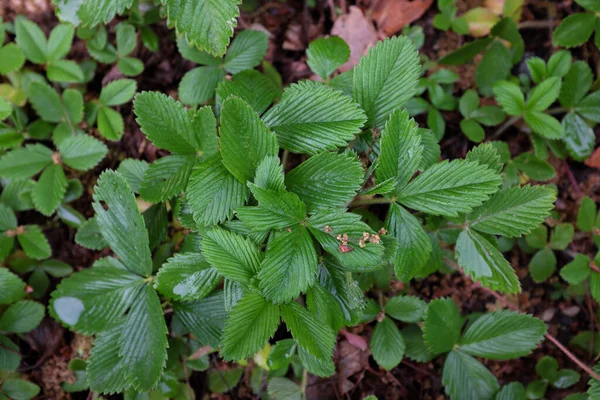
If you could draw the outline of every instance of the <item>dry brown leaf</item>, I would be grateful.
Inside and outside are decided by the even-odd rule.
[[[378,37],[377,33],[373,25],[364,15],[360,8],[355,6],[351,6],[348,13],[337,18],[330,34],[339,36],[347,42],[351,50],[350,60],[338,69],[343,72],[350,70],[359,61],[361,56],[366,53],[368,48],[376,44]]]
[[[376,22],[379,29],[387,35],[392,35],[398,32],[405,26],[415,21],[421,17],[433,3],[433,0],[379,0],[373,10],[373,17]]]
[[[589,158],[585,160],[585,164],[590,167],[599,168],[600,168],[600,147],[598,147],[592,154]]]

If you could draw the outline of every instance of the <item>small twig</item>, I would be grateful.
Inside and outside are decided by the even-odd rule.
[[[536,29],[553,28],[557,25],[558,21],[550,20],[534,20],[532,21],[526,21],[518,24],[518,29]]]
[[[395,200],[387,198],[379,197],[377,198],[358,198],[352,201],[349,205],[350,208],[368,205],[381,204],[389,204],[393,202]]]
[[[330,17],[333,23],[336,20],[337,16],[337,15],[334,2],[333,0],[327,0],[327,3],[329,7],[330,11]]]
[[[521,120],[522,116],[515,116],[506,121],[503,125],[501,125],[491,137],[492,140],[499,138],[502,134],[516,123]]]
[[[578,198],[581,198],[582,193],[581,192],[579,185],[572,172],[566,160],[563,160],[563,165],[565,169],[568,178]]]

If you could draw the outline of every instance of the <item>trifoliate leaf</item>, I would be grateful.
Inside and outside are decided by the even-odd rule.
[[[438,354],[447,352],[453,349],[454,345],[458,343],[463,323],[459,310],[454,301],[448,298],[442,298],[440,299],[432,300],[429,304],[424,318],[423,333],[425,341],[430,352],[434,354]]]
[[[363,172],[360,162],[354,153],[337,154],[326,152],[310,158],[284,176],[287,189],[297,194],[308,207],[308,212],[312,213],[321,209],[339,207],[343,206],[355,196],[361,186]]]
[[[216,286],[221,278],[220,274],[207,262],[201,254],[195,253],[188,253],[184,254],[177,254],[171,258],[162,266],[157,275],[155,285],[158,291],[165,296],[171,299],[183,301],[197,300],[207,296]]]
[[[152,261],[149,246],[148,233],[133,194],[125,179],[115,171],[108,170],[102,173],[94,189],[94,200],[93,207],[96,213],[96,218],[102,235],[110,247],[128,269],[134,273],[145,276],[152,274]],[[103,208],[104,202],[108,209]]]
[[[31,258],[38,260],[49,258],[51,255],[51,248],[45,236],[38,225],[25,225],[25,232],[17,234],[17,238],[26,255]]]
[[[0,304],[10,304],[22,298],[26,295],[25,289],[26,285],[18,276],[11,272],[8,268],[4,267],[0,267]]]
[[[15,21],[16,42],[23,53],[28,60],[36,64],[43,64],[47,62],[47,50],[48,46],[45,34],[38,25],[22,17]]]
[[[134,193],[138,193],[144,177],[144,175],[147,170],[149,166],[147,162],[143,160],[129,159],[124,159],[120,164],[117,170],[126,180]]]
[[[195,114],[183,107],[183,105],[172,98],[158,92],[143,92],[136,95],[134,102],[136,119],[144,133],[155,146],[180,154],[194,154],[198,151],[207,151],[209,147],[216,146],[216,134],[215,130],[216,122],[210,108],[202,108]]]
[[[115,106],[124,104],[130,101],[133,97],[137,89],[137,81],[130,79],[121,79],[110,82],[102,89],[100,95],[100,102],[106,106]]]
[[[381,145],[379,159],[379,164],[376,171],[376,177],[378,182],[382,182],[388,179],[394,179],[397,194],[404,188],[418,168],[422,160],[423,147],[417,124],[414,120],[410,120],[406,110],[399,110],[392,113],[391,117],[386,123],[381,135]]]
[[[451,400],[469,400],[492,399],[500,387],[495,376],[484,366],[474,358],[458,350],[454,350],[449,353],[444,364],[442,376],[442,383]]]
[[[386,317],[380,322],[378,322],[373,331],[370,341],[370,347],[373,357],[379,366],[387,370],[391,370],[397,366],[402,360],[406,346],[402,335],[392,319]]]
[[[340,66],[347,62],[350,56],[350,49],[348,45],[344,40],[337,36],[317,39],[311,42],[306,52],[308,58],[307,63],[313,72],[318,75],[324,80],[328,79]]]
[[[172,305],[175,313],[182,323],[194,336],[201,344],[210,346],[216,348],[220,346],[221,338],[224,326],[228,316],[225,306],[223,291],[219,291],[203,299],[187,303],[181,303],[177,302]]]
[[[529,315],[506,310],[483,314],[469,326],[459,342],[460,351],[474,356],[491,359],[506,360],[521,357],[529,354],[542,341],[547,330],[546,325],[540,320]]]
[[[184,191],[187,185],[194,166],[196,162],[197,157],[193,155],[172,155],[158,159],[154,163],[149,165],[144,175],[139,192],[142,198],[147,201],[155,203],[167,200],[177,196]]]
[[[414,296],[407,296],[399,295],[388,300],[385,305],[385,312],[391,317],[397,320],[409,323],[415,323],[420,322],[427,307],[427,304],[422,300]]]
[[[457,258],[459,266],[476,281],[491,289],[507,293],[517,293],[521,291],[519,279],[510,264],[506,260],[497,248],[484,237],[472,230],[465,230],[460,233],[456,247]]]
[[[525,109],[525,102],[524,95],[519,86],[511,82],[505,81],[501,81],[494,84],[493,91],[496,99],[505,112],[509,115],[516,116],[522,115]]]
[[[221,228],[215,228],[203,233],[202,240],[202,252],[208,262],[222,275],[231,280],[244,284],[248,284],[252,278],[259,270],[262,259],[262,253],[256,245],[249,240],[238,234],[227,231]]]
[[[382,127],[387,120],[389,115],[397,108],[401,106],[415,94],[420,71],[418,55],[414,46],[408,37],[393,37],[380,42],[369,50],[367,55],[362,57],[358,65],[354,68],[352,96],[355,101],[360,104],[365,111],[368,118],[367,127]]]
[[[296,341],[312,356],[322,360],[329,360],[332,358],[335,341],[335,334],[329,327],[316,319],[304,308],[295,302],[292,302],[281,306],[281,315],[288,329]]]
[[[308,221],[308,226],[311,233],[320,243],[324,250],[333,255],[346,270],[361,272],[373,271],[380,268],[384,253],[383,245],[379,239],[371,236],[376,234],[366,223],[362,222],[359,215],[347,212],[342,209],[325,209],[312,215]],[[365,240],[365,234],[369,234],[369,240]]]
[[[500,176],[494,171],[483,166],[478,163],[464,160],[454,160],[450,162],[441,162],[429,168],[409,183],[401,192],[398,201],[402,204],[413,209],[436,215],[451,216],[456,216],[460,213],[470,212],[475,207],[479,206],[487,199],[489,195],[495,192],[501,182]]]
[[[231,74],[236,74],[242,71],[254,68],[260,64],[266,53],[268,48],[268,37],[266,33],[261,31],[247,29],[236,35],[228,49],[224,61],[224,69]]]
[[[120,348],[119,354],[122,358],[121,372],[132,387],[139,391],[147,391],[155,386],[161,375],[166,363],[168,342],[166,336],[168,332],[159,298],[156,292],[149,286],[143,286],[138,292],[135,300],[131,306],[123,326],[123,330],[118,342]],[[144,373],[140,374],[141,369]]]
[[[114,110],[108,107],[103,106],[98,109],[97,122],[99,131],[102,136],[109,140],[119,140],[122,136],[124,132],[124,122],[121,114]]]
[[[66,192],[68,182],[61,165],[53,164],[45,169],[38,180],[32,192],[32,198],[36,209],[46,216],[52,215],[62,200]]]
[[[233,0],[164,0],[163,4],[166,6],[168,26],[175,27],[178,33],[184,35],[188,42],[209,53],[218,56],[224,55],[231,36],[233,32],[239,12],[238,6],[241,1]]]
[[[104,158],[108,151],[107,145],[95,138],[86,134],[71,136],[63,140],[58,146],[59,153],[63,162],[70,167],[80,171],[86,171],[93,168]]]
[[[261,114],[265,111],[280,94],[280,89],[266,76],[255,70],[247,70],[234,75],[231,80],[225,79],[220,82],[216,90],[217,97],[223,101],[232,96],[237,96],[246,102],[256,113]]]
[[[223,102],[221,113],[220,146],[224,166],[241,182],[245,183],[254,178],[256,168],[263,158],[269,155],[277,155],[279,148],[276,137],[262,121],[253,109],[240,98],[232,97]]]
[[[275,331],[278,326],[280,321],[279,310],[279,306],[273,304],[260,295],[252,292],[247,292],[233,308],[230,313],[224,328],[221,355],[226,360],[238,360],[247,358],[263,348]]]
[[[122,316],[134,300],[143,282],[140,276],[130,273],[115,258],[98,261],[93,267],[74,274],[62,280],[52,295],[52,300],[50,306],[50,313],[64,325],[82,334],[93,334],[109,329],[119,324]]]
[[[208,158],[195,166],[190,177],[186,193],[193,216],[196,223],[203,225],[215,224],[227,220],[233,216],[233,210],[243,206],[249,195],[249,191],[247,187],[236,179],[225,167],[222,162],[220,154],[217,154]]]
[[[27,300],[21,300],[9,306],[4,312],[0,318],[0,330],[9,333],[23,333],[31,331],[40,323],[44,316],[44,306],[38,302]]]
[[[391,203],[386,222],[386,226],[389,233],[395,239],[402,250],[398,251],[393,261],[395,273],[398,279],[406,283],[417,274],[429,259],[432,248],[429,238],[423,229],[419,220],[404,208],[396,203]]]
[[[282,99],[263,116],[264,121],[277,135],[280,147],[296,153],[304,153],[314,155],[327,150],[331,150],[344,146],[360,132],[366,120],[363,110],[349,98],[342,93],[318,82],[308,81],[302,81],[288,87],[283,93]]]
[[[595,143],[595,137],[593,129],[586,123],[586,121],[577,114],[573,112],[568,112],[562,120],[562,125],[564,132],[564,142],[570,155],[577,161],[583,161],[591,155],[594,149]]]
[[[281,229],[291,227],[300,223],[306,216],[306,207],[296,194],[284,191],[275,191],[261,188],[253,184],[249,184],[254,196],[259,202],[259,207],[242,207],[235,210],[239,219],[249,228],[254,231],[259,232],[268,231],[272,229]]]
[[[315,282],[318,268],[316,251],[309,233],[307,229],[301,226],[297,226],[288,230],[277,232],[267,248],[265,257],[258,272],[259,286],[267,299],[275,303],[282,303],[287,302],[297,297]]]
[[[481,232],[509,237],[518,237],[524,234],[528,234],[533,229],[540,225],[548,215],[553,206],[556,195],[552,189],[542,186],[527,186],[521,187],[515,187],[501,190],[494,195],[480,207],[467,217],[472,228]]]

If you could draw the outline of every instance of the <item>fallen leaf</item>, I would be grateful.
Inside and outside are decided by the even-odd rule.
[[[372,16],[377,23],[378,28],[387,35],[392,35],[398,32],[407,25],[419,19],[432,4],[434,0],[379,0],[374,7]]]
[[[341,330],[340,333],[342,333],[346,338],[348,342],[349,343],[353,346],[363,351],[367,350],[368,348],[368,344],[366,340],[362,337],[344,330]]]
[[[590,167],[599,168],[600,168],[600,147],[598,147],[592,154],[589,158],[585,160],[585,164]]]
[[[361,56],[367,52],[368,48],[376,44],[378,37],[377,33],[373,25],[364,15],[360,8],[354,6],[350,6],[348,14],[345,14],[336,19],[331,31],[331,35],[336,35],[345,40],[351,49],[350,60],[338,69],[343,72],[350,70],[359,61]]]
[[[470,34],[475,37],[481,37],[489,35],[492,27],[499,21],[499,17],[494,12],[487,8],[480,7],[476,7],[463,14],[462,17],[468,24]]]

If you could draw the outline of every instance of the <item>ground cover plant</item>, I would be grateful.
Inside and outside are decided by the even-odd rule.
[[[462,1],[339,2],[167,0],[154,1],[108,0],[42,2],[41,12],[23,11],[17,1],[0,9],[0,259],[0,399],[67,398],[183,399],[210,398],[313,399],[321,398],[600,399],[598,304],[600,300],[600,193],[598,135],[600,100],[597,6],[588,0],[542,5],[516,0],[470,2]]]

